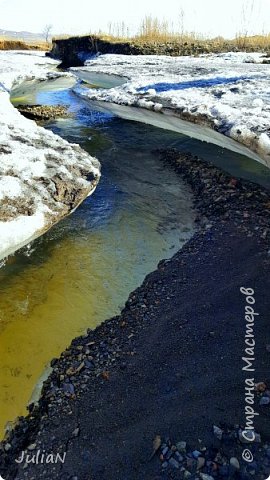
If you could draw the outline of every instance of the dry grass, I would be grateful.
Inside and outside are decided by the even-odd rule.
[[[250,50],[251,49],[260,49],[269,51],[270,49],[270,34],[266,34],[264,35],[256,35],[252,36],[242,35],[237,35],[233,42],[238,48],[242,49],[246,48]]]
[[[270,52],[270,34],[266,35],[247,36],[243,35],[236,36],[234,39],[227,40],[222,37],[212,38],[204,38],[201,36],[194,33],[176,34],[165,34],[161,32],[150,33],[152,34],[143,34],[132,37],[121,37],[110,35],[105,33],[76,36],[78,38],[89,36],[112,43],[120,43],[125,42],[139,46],[144,45],[155,45],[168,44],[182,46],[187,49],[197,48],[207,52],[207,51],[215,53],[233,51],[241,51],[254,52],[259,51]],[[74,36],[65,35],[53,38],[53,41],[71,38]]]
[[[133,37],[124,37],[111,35],[106,33],[94,34],[87,34],[99,39],[114,43],[126,42],[139,45],[146,44],[155,44],[159,45],[168,43],[173,44],[184,45],[188,47],[195,46],[200,46],[213,52],[236,51],[270,51],[270,34],[264,35],[249,36],[243,35],[238,35],[233,39],[226,39],[222,37],[212,38],[207,38],[195,33],[175,34],[170,33],[166,34],[163,32],[147,32],[149,33],[140,34]],[[54,37],[53,40],[60,40],[74,37],[67,35],[63,36]],[[86,34],[80,36],[76,34],[76,38],[84,37],[88,35]]]
[[[26,42],[20,39],[16,40],[4,37],[0,37],[0,50],[38,50],[47,51],[51,49],[51,44],[49,44],[45,42],[40,41],[34,42]]]
[[[160,44],[169,43],[191,47],[197,47],[216,52],[222,52],[231,50],[264,51],[270,51],[270,34],[254,35],[248,35],[249,25],[254,9],[254,0],[246,0],[252,3],[243,8],[242,19],[241,33],[236,34],[235,39],[226,39],[222,37],[212,38],[207,38],[202,34],[194,32],[186,32],[184,23],[185,21],[185,12],[181,9],[177,27],[173,23],[150,16],[146,16],[142,21],[138,31],[134,36],[130,35],[129,28],[124,22],[112,23],[108,23],[108,32],[89,32],[80,36],[76,34],[76,38],[83,37],[87,35],[103,40],[114,43],[123,42],[138,44]],[[70,35],[63,35],[54,38],[53,40],[58,40],[70,38]]]

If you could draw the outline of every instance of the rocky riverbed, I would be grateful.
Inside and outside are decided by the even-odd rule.
[[[270,193],[257,185],[235,178],[198,158],[172,150],[156,152],[164,162],[169,163],[192,187],[198,213],[196,234],[173,258],[160,262],[156,271],[148,275],[141,287],[130,295],[121,315],[108,320],[96,329],[74,340],[59,359],[52,360],[53,372],[45,383],[39,405],[30,405],[28,418],[21,418],[16,427],[7,436],[1,447],[1,473],[5,479],[39,479],[115,480],[192,479],[196,480],[229,479],[239,480],[266,479],[270,473],[270,393],[269,368],[270,364],[269,311],[269,247]],[[240,291],[240,287],[253,288],[259,315],[255,328],[256,346],[255,373],[247,374],[254,377],[254,408],[259,414],[255,420],[256,441],[245,444],[243,436],[245,425],[245,373],[242,368],[245,343],[245,299]],[[23,457],[41,452],[65,455],[65,463],[16,463],[14,459]],[[242,455],[248,448],[253,461],[246,461]]]
[[[30,119],[38,121],[39,120],[49,120],[54,119],[58,117],[68,117],[68,108],[61,105],[18,105],[17,108],[21,114]]]

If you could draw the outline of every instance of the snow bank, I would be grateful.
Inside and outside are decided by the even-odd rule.
[[[12,253],[46,231],[80,204],[83,199],[93,192],[98,182],[100,174],[100,166],[98,161],[90,156],[77,145],[71,144],[50,132],[38,126],[32,121],[25,118],[11,105],[9,95],[11,88],[26,79],[30,80],[34,78],[45,79],[54,78],[66,74],[51,71],[58,62],[44,56],[42,52],[0,52],[0,208],[0,259]]]
[[[230,145],[241,144],[254,153],[250,156],[270,167],[270,140],[269,136],[270,112],[270,87],[269,83],[270,65],[262,64],[265,59],[264,54],[227,53],[203,55],[197,58],[191,57],[103,55],[86,62],[83,68],[83,76],[91,82],[91,75],[99,73],[127,77],[127,81],[122,85],[110,89],[92,90],[76,87],[75,92],[89,99],[133,107],[138,107],[179,117],[183,120],[202,125],[231,139]],[[72,73],[80,72],[81,68],[72,68]]]

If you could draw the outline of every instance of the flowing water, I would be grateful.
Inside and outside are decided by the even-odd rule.
[[[68,104],[72,117],[47,122],[46,127],[70,141],[78,143],[91,154],[97,156],[102,164],[102,177],[96,192],[90,197],[72,214],[31,245],[10,258],[0,270],[0,353],[1,357],[0,378],[0,426],[2,430],[6,423],[25,413],[27,403],[36,398],[39,385],[51,359],[60,354],[75,336],[84,333],[87,328],[93,328],[102,321],[120,312],[130,292],[140,284],[147,273],[155,268],[160,259],[169,257],[191,236],[194,229],[194,213],[192,209],[192,198],[188,189],[174,172],[164,166],[152,151],[157,148],[174,147],[197,154],[226,168],[236,175],[240,175],[270,186],[270,174],[264,167],[247,158],[175,133],[139,123],[122,120],[111,115],[95,111],[66,88],[59,91],[60,85],[43,84],[41,89],[37,87],[27,94],[13,99],[14,103]]]

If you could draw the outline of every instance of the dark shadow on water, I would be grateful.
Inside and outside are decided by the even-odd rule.
[[[144,92],[150,89],[155,89],[156,92],[159,93],[171,90],[181,90],[193,88],[205,88],[218,85],[236,83],[243,80],[246,81],[253,79],[251,77],[243,76],[238,76],[236,77],[228,77],[230,78],[223,77],[219,77],[207,79],[202,79],[176,83],[170,83],[164,82],[153,84],[148,85],[137,89],[138,92]]]

